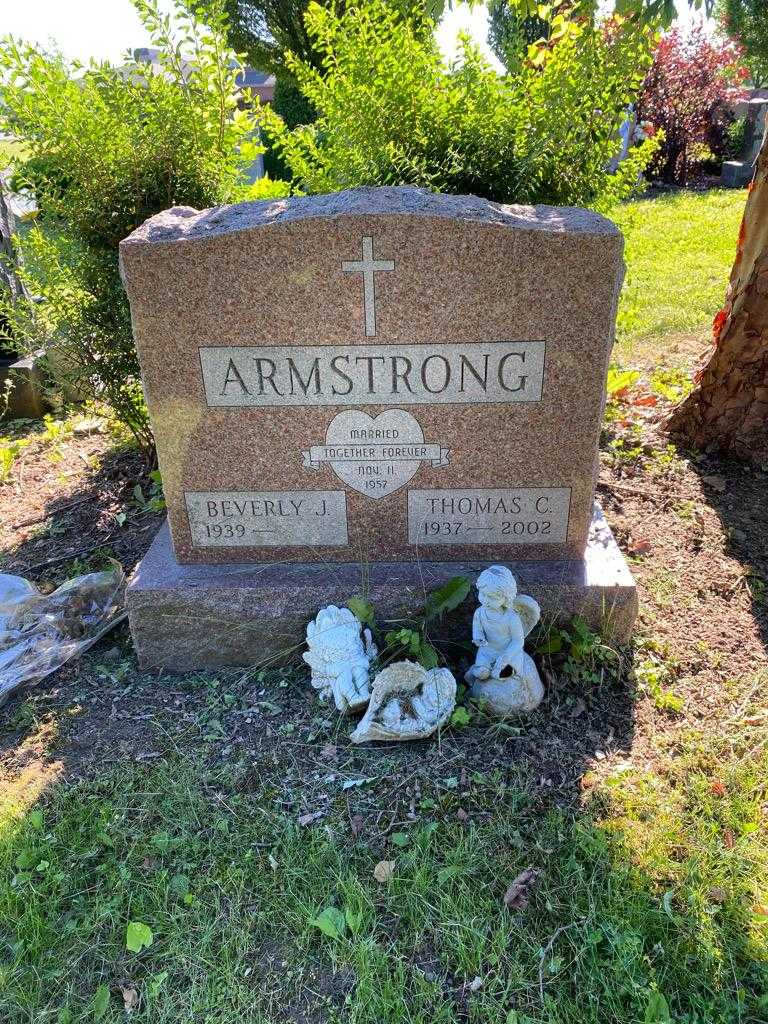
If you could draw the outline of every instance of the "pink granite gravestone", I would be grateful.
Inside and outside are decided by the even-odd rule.
[[[166,495],[170,533],[163,530],[131,580],[128,616],[142,663],[170,668],[250,662],[296,642],[321,603],[342,603],[365,583],[378,606],[391,611],[416,607],[427,584],[498,561],[509,565],[548,613],[566,616],[578,611],[620,640],[628,636],[636,611],[635,586],[604,522],[593,507],[605,379],[623,270],[621,235],[611,222],[584,209],[504,207],[473,197],[438,196],[416,188],[381,188],[244,204],[201,212],[177,207],[151,219],[121,244],[121,262]]]

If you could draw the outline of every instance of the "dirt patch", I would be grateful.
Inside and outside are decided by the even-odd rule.
[[[172,677],[139,673],[123,626],[86,656],[5,705],[0,726],[0,773],[16,784],[33,763],[39,775],[74,780],[122,764],[193,755],[226,769],[231,790],[252,792],[305,827],[320,827],[343,810],[344,827],[388,849],[390,835],[438,812],[464,821],[479,820],[523,790],[532,806],[577,800],[594,775],[624,763],[651,767],[673,747],[680,731],[712,731],[748,706],[758,692],[768,644],[768,476],[764,472],[710,456],[688,456],[667,448],[656,409],[639,426],[616,426],[607,433],[598,495],[639,582],[642,608],[634,650],[625,653],[621,671],[604,671],[588,680],[568,670],[565,653],[542,662],[547,692],[542,708],[526,719],[498,724],[475,716],[470,725],[424,743],[356,748],[347,741],[354,724],[316,701],[303,666],[263,672],[239,670]],[[79,469],[65,488],[44,450],[30,450],[0,493],[4,570],[28,574],[37,582],[52,581],[84,550],[110,550],[129,571],[150,542],[160,517],[135,504],[136,483],[149,493],[148,471],[134,451],[111,452],[106,439],[98,434],[71,440],[65,462]],[[42,534],[32,519],[63,524],[63,530]]]
[[[79,432],[71,432],[53,440],[32,434],[12,465],[9,479],[0,485],[0,568],[5,572],[25,576],[44,586],[99,566],[109,557],[115,557],[129,571],[147,550],[163,516],[146,507],[153,485],[147,460],[136,448],[115,445],[100,420],[91,418]]]

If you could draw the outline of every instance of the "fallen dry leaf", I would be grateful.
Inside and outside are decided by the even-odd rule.
[[[318,820],[323,817],[324,812],[322,810],[302,815],[298,819],[298,824],[301,826],[306,826]]]
[[[646,407],[652,407],[658,405],[658,397],[652,394],[647,394],[643,395],[640,395],[632,399],[631,404],[635,406]]]
[[[742,720],[744,724],[751,726],[762,724],[768,716],[768,710],[759,714],[748,717],[746,717]]]
[[[734,849],[735,841],[733,831],[729,827],[725,827],[723,831],[723,838],[724,846],[728,849]]]
[[[391,860],[381,860],[376,865],[373,872],[374,878],[380,883],[385,883],[391,880],[394,874],[394,870],[396,862]]]
[[[713,795],[717,797],[724,797],[727,793],[727,789],[724,783],[720,779],[715,779],[710,784],[710,790]]]
[[[363,829],[364,823],[363,815],[357,814],[350,819],[350,825],[351,831],[354,837],[359,836]]]
[[[531,892],[541,874],[540,870],[533,868],[527,868],[517,876],[509,886],[504,896],[503,901],[506,908],[511,911],[522,911],[529,905]]]
[[[652,549],[652,544],[647,538],[639,538],[630,544],[628,550],[630,555],[637,556],[648,554]]]
[[[118,986],[123,998],[125,1012],[130,1013],[135,1009],[138,1004],[139,998],[139,992],[135,985],[131,982],[119,982]]]
[[[460,823],[465,824],[469,819],[469,814],[462,808],[458,808],[456,816]]]

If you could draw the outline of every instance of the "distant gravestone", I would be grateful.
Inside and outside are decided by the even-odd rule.
[[[295,642],[322,603],[341,603],[365,586],[381,608],[416,608],[427,586],[493,562],[507,563],[549,614],[582,614],[620,639],[627,637],[636,611],[635,586],[604,522],[593,508],[604,385],[623,270],[621,235],[609,221],[584,209],[504,207],[473,197],[438,196],[415,188],[382,188],[245,204],[200,212],[179,207],[152,218],[121,244],[121,259],[168,508],[170,536],[163,530],[134,576],[127,595],[131,625],[142,662],[172,668],[246,662]]]
[[[38,359],[34,356],[22,356],[14,345],[11,325],[2,311],[2,304],[26,300],[26,291],[17,271],[17,254],[13,241],[16,225],[7,173],[0,170],[0,419],[35,418],[41,417],[47,409],[43,387],[43,378]]]
[[[755,164],[761,148],[767,125],[766,118],[768,111],[768,98],[754,98],[738,106],[737,113],[747,119],[747,138],[746,151],[737,159],[724,162],[722,167],[721,184],[725,187],[742,188],[749,184],[753,177]]]

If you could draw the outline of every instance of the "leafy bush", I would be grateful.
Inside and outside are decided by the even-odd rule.
[[[316,118],[316,113],[311,104],[302,93],[294,80],[287,73],[276,76],[273,99],[271,105],[273,110],[279,114],[288,128],[293,128],[299,125],[312,123]]]
[[[277,74],[271,107],[281,118],[287,127],[292,129],[300,124],[309,124],[315,121],[316,113],[295,82],[287,73],[283,72]],[[274,178],[290,177],[290,171],[272,146],[267,145],[264,155],[264,165],[266,173]]]
[[[16,167],[15,182],[34,191],[41,211],[37,227],[19,241],[29,293],[45,300],[42,304],[18,302],[7,312],[16,336],[31,350],[46,346],[55,358],[53,362],[80,394],[105,399],[144,446],[152,442],[141,393],[127,301],[118,278],[117,244],[148,217],[173,205],[205,206],[281,190],[262,182],[251,188],[242,173],[260,151],[254,142],[258,125],[254,113],[238,108],[236,60],[226,46],[226,26],[219,0],[208,0],[204,26],[198,19],[195,0],[176,0],[179,36],[172,34],[169,18],[159,15],[156,0],[132,0],[159,53],[160,72],[145,64],[80,66],[6,38],[0,46],[0,129],[23,142],[30,156]]]
[[[746,148],[748,135],[748,121],[746,117],[741,117],[728,124],[725,129],[725,150],[724,155],[726,159],[736,159],[744,153]]]
[[[740,53],[733,43],[713,41],[700,26],[686,36],[676,29],[661,37],[654,53],[653,63],[644,83],[638,106],[639,117],[663,131],[663,143],[650,169],[651,174],[667,182],[685,184],[691,171],[711,153],[722,159],[725,149],[725,129],[730,120],[727,103],[741,94],[740,85],[746,73],[740,62]]]
[[[527,53],[527,47],[541,38],[549,38],[550,23],[536,14],[528,14],[527,5],[523,11],[517,0],[488,0],[488,42],[493,52],[509,71],[516,71]]]
[[[458,61],[446,67],[434,39],[431,24],[424,15],[402,16],[381,0],[362,0],[346,10],[309,5],[306,26],[324,62],[321,70],[289,54],[287,64],[303,93],[319,114],[315,123],[290,129],[272,110],[263,112],[265,130],[292,173],[294,187],[303,192],[327,192],[360,185],[413,184],[444,192],[473,193],[503,202],[606,205],[630,193],[656,144],[650,141],[637,148],[613,176],[605,169],[617,149],[618,129],[649,65],[649,35],[639,26],[616,18],[606,26],[561,18],[547,45],[532,48],[517,72],[501,77],[465,38]]]
[[[74,397],[104,399],[111,405],[117,418],[127,426],[144,447],[150,447],[152,442],[137,366],[128,306],[115,264],[115,254],[107,248],[89,245],[73,232],[35,225],[23,239],[24,262],[19,273],[28,289],[42,302],[17,301],[10,311],[15,336],[24,339],[33,349],[45,344],[52,374],[66,393]]]
[[[389,630],[383,633],[379,629],[373,604],[363,597],[351,597],[346,605],[362,624],[370,628],[379,651],[377,663],[379,667],[404,659],[413,659],[428,669],[436,668],[443,659],[429,637],[430,628],[447,614],[455,610],[465,601],[471,590],[471,580],[465,576],[454,576],[426,595],[424,606],[411,617],[397,620],[398,628]]]

